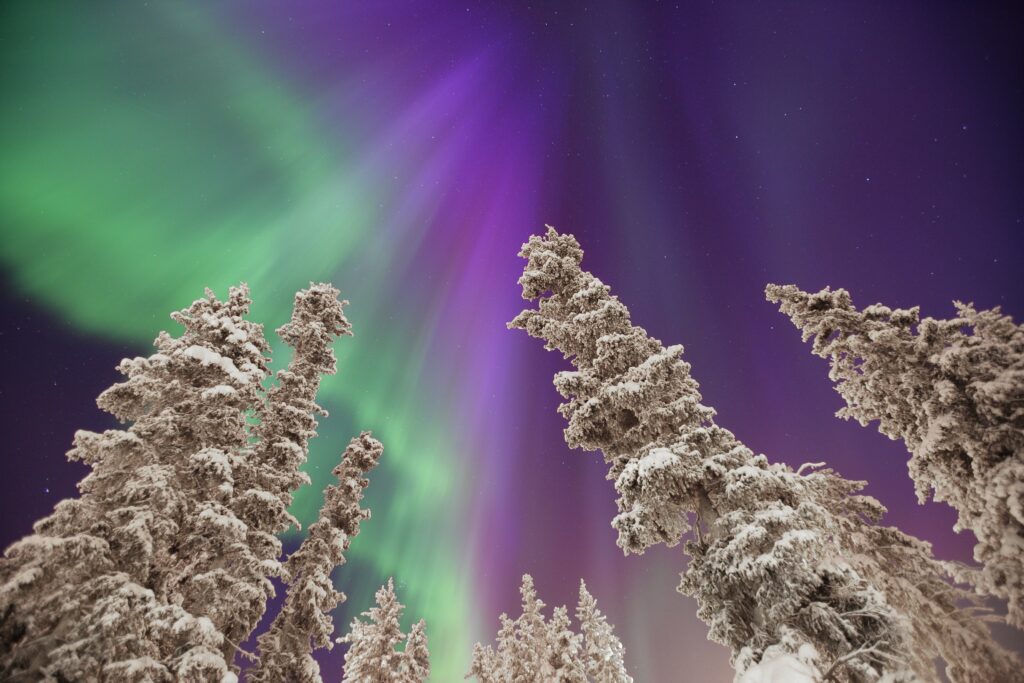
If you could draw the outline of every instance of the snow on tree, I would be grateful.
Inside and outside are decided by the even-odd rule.
[[[296,294],[290,321],[276,330],[279,337],[293,349],[293,355],[286,368],[275,373],[275,382],[252,410],[259,423],[253,429],[255,440],[242,454],[234,476],[237,495],[230,507],[246,528],[247,561],[233,571],[234,577],[226,576],[214,558],[213,571],[186,577],[182,593],[192,597],[183,603],[203,613],[203,604],[223,604],[225,619],[214,619],[230,641],[241,643],[252,632],[265,612],[266,600],[275,593],[267,577],[280,574],[281,543],[276,536],[298,522],[288,512],[295,490],[311,481],[299,468],[307,459],[309,441],[317,436],[315,414],[327,416],[327,412],[315,403],[322,375],[335,375],[337,362],[331,345],[339,336],[351,336],[351,327],[342,310],[348,301],[338,299],[339,290],[326,283],[312,284]],[[232,597],[225,601],[216,594],[226,590]],[[248,603],[241,604],[240,596],[247,596]]]
[[[877,420],[881,432],[892,439],[903,439],[911,454],[909,469],[921,503],[931,494],[935,500],[947,502],[958,511],[957,531],[969,528],[978,539],[973,555],[983,566],[979,574],[964,574],[983,592],[1009,600],[1008,622],[1024,629],[1024,369],[1024,329],[997,308],[979,312],[970,304],[955,302],[958,316],[950,320],[920,319],[919,308],[893,309],[877,303],[858,312],[846,290],[827,288],[811,295],[791,285],[767,285],[766,294],[801,331],[803,340],[813,339],[813,353],[830,361],[830,376],[847,405],[836,414],[864,425]]]
[[[539,300],[539,308],[522,311],[509,325],[544,340],[546,349],[561,351],[576,369],[556,374],[555,386],[567,400],[558,410],[569,421],[564,436],[571,447],[602,451],[618,495],[618,543],[626,553],[642,553],[653,544],[678,545],[686,535],[689,560],[678,590],[697,599],[699,616],[710,625],[710,639],[730,647],[738,681],[751,669],[760,674],[774,660],[809,671],[813,681],[939,680],[933,659],[942,657],[952,681],[1022,680],[1018,661],[995,642],[973,607],[959,607],[974,595],[950,585],[948,568],[933,558],[929,544],[877,523],[885,510],[878,500],[859,494],[865,483],[846,480],[819,465],[794,469],[756,454],[714,421],[714,410],[704,405],[680,346],[666,347],[630,322],[629,311],[598,278],[580,268],[583,254],[578,241],[549,227],[546,237],[531,237],[519,254],[529,261],[520,280],[525,300]]]
[[[632,683],[632,679],[626,672],[623,661],[623,649],[611,626],[597,608],[596,603],[581,580],[579,601],[576,613],[582,632],[577,634],[572,631],[567,609],[561,606],[554,609],[551,621],[546,622],[543,613],[544,604],[537,596],[532,577],[524,574],[520,591],[522,602],[522,614],[514,620],[502,613],[499,618],[501,626],[496,637],[496,648],[475,644],[470,671],[465,678],[476,678],[482,683],[546,683],[552,681],[567,683]]]
[[[179,338],[163,332],[155,340],[155,355],[123,360],[118,368],[128,379],[101,393],[97,405],[132,426],[99,434],[80,430],[67,457],[89,464],[93,471],[79,484],[80,497],[61,501],[50,516],[35,524],[34,533],[9,547],[0,565],[0,677],[58,680],[159,680],[234,681],[233,656],[261,617],[273,588],[268,578],[279,572],[280,543],[274,535],[294,521],[287,512],[292,490],[304,480],[298,469],[316,424],[312,414],[319,374],[335,370],[330,341],[349,330],[333,287],[317,284],[298,294],[291,322],[280,329],[283,339],[296,349],[288,370],[278,374],[279,384],[267,394],[260,383],[269,375],[263,326],[246,320],[251,302],[246,286],[231,288],[226,302],[210,293],[170,317],[186,328]],[[259,429],[249,429],[249,414],[262,420]]]
[[[361,615],[369,621],[352,620],[349,634],[336,640],[351,645],[345,656],[343,683],[422,683],[430,674],[425,621],[421,620],[412,627],[408,636],[401,631],[400,620],[405,607],[398,601],[394,591],[393,580],[389,581],[376,592],[376,606]],[[400,650],[396,648],[404,641],[404,647]]]
[[[422,619],[413,625],[407,638],[404,652],[405,656],[402,661],[398,681],[402,683],[419,683],[427,679],[430,674],[428,642],[426,634],[426,622]]]
[[[476,676],[483,683],[501,682],[508,681],[518,683],[541,681],[550,673],[547,657],[549,646],[549,635],[543,614],[544,603],[538,598],[531,575],[523,575],[520,589],[522,612],[518,619],[512,620],[505,614],[499,616],[501,627],[497,635],[497,651],[477,645],[474,649],[474,657],[469,676]]]
[[[632,679],[626,672],[624,664],[624,649],[620,641],[613,633],[614,628],[597,607],[596,601],[588,591],[582,578],[580,582],[579,601],[575,612],[583,639],[582,655],[587,676],[590,680],[611,683],[632,683]]]
[[[298,550],[289,556],[283,571],[288,588],[285,602],[266,633],[259,636],[259,662],[246,673],[249,683],[276,683],[280,681],[295,683],[322,683],[319,667],[311,655],[314,648],[332,648],[333,623],[329,613],[345,599],[345,595],[335,589],[331,577],[332,571],[343,563],[352,538],[358,534],[360,522],[370,517],[370,511],[358,507],[368,481],[363,475],[378,464],[384,446],[367,431],[352,439],[342,456],[341,463],[332,471],[340,485],[328,487],[318,520],[309,527],[308,535]]]
[[[227,302],[218,301],[211,293],[171,317],[186,327],[180,339],[161,332],[155,342],[158,352],[147,358],[124,359],[118,368],[128,379],[100,394],[98,406],[132,425],[126,430],[109,430],[101,434],[79,430],[67,457],[90,464],[92,471],[79,485],[81,497],[60,502],[52,515],[35,524],[35,533],[9,547],[0,569],[0,612],[18,637],[2,655],[1,671],[33,677],[44,671],[55,679],[105,678],[119,668],[145,666],[167,677],[189,672],[200,680],[220,680],[228,671],[231,648],[219,623],[184,606],[179,581],[196,564],[214,560],[226,567],[247,559],[243,526],[226,507],[232,496],[232,467],[248,438],[244,413],[258,401],[267,363],[261,327],[242,319],[251,304],[246,287],[232,288]],[[168,620],[151,626],[168,637],[153,640],[133,627],[131,635],[120,631],[125,623],[149,623],[157,612],[181,624],[204,617],[203,626],[170,636],[176,629]]]
[[[259,423],[254,430],[258,443],[249,459],[253,464],[251,472],[253,497],[251,526],[271,536],[288,529],[295,521],[287,512],[294,491],[310,482],[308,475],[299,469],[307,459],[309,441],[316,436],[316,415],[328,415],[315,401],[322,375],[335,375],[337,362],[331,345],[340,336],[352,336],[351,327],[342,310],[348,301],[338,299],[338,290],[327,284],[318,284],[297,293],[290,321],[276,330],[279,337],[293,349],[293,356],[286,369],[277,372],[274,385],[269,390],[255,413]],[[271,493],[280,501],[272,507],[275,515],[267,517],[263,491]],[[271,555],[275,558],[281,553],[279,548]]]
[[[587,679],[585,666],[581,654],[582,637],[571,630],[571,624],[566,606],[554,607],[552,618],[548,624],[547,633],[546,667],[552,672],[550,680],[562,683],[586,683]]]
[[[820,680],[814,666],[804,663],[808,659],[812,660],[816,658],[808,648],[802,657],[782,650],[777,653],[766,651],[759,662],[746,669],[742,675],[738,677],[737,683],[815,683]]]

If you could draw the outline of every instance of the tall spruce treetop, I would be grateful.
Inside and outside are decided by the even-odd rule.
[[[493,681],[507,681],[522,683],[545,680],[547,676],[555,675],[546,656],[549,650],[549,633],[543,613],[545,603],[539,599],[531,575],[524,575],[520,586],[521,604],[521,614],[513,621],[504,614],[499,616],[501,627],[498,633],[498,650],[492,653],[489,647],[480,652],[482,658],[479,665],[475,657],[478,650],[474,650],[474,662],[470,675],[479,677],[482,683]]]
[[[428,678],[430,673],[425,621],[421,620],[414,625],[407,637],[401,630],[400,621],[404,608],[395,595],[393,581],[389,579],[387,584],[376,592],[376,606],[361,615],[368,618],[366,622],[356,619],[352,621],[349,634],[337,641],[349,643],[350,647],[345,656],[343,683],[421,683]],[[404,639],[404,646],[402,650],[397,649]]]
[[[285,602],[266,633],[258,637],[260,661],[247,675],[247,680],[253,683],[276,683],[282,681],[293,683],[322,683],[319,667],[312,655],[313,648],[333,648],[333,622],[329,614],[346,596],[335,589],[331,577],[332,571],[343,563],[352,538],[358,534],[361,521],[370,517],[370,511],[359,507],[368,480],[363,475],[378,464],[384,446],[367,431],[352,439],[342,456],[341,463],[332,471],[340,485],[328,487],[318,520],[310,526],[307,537],[296,551],[290,555],[284,568],[285,581],[289,585]]]
[[[941,656],[953,681],[1022,680],[1017,661],[995,643],[984,624],[957,603],[971,596],[950,586],[945,567],[935,560],[927,543],[876,523],[885,510],[878,500],[859,494],[864,483],[846,480],[827,469],[794,470],[755,454],[714,420],[714,411],[704,405],[680,346],[666,347],[630,322],[629,312],[599,279],[580,268],[583,254],[578,241],[549,227],[546,237],[531,237],[519,254],[529,261],[520,280],[525,300],[539,300],[538,308],[525,310],[509,324],[545,341],[546,348],[561,351],[576,369],[556,374],[555,386],[567,400],[558,410],[569,422],[564,434],[570,446],[603,452],[618,494],[617,541],[626,553],[641,553],[654,544],[676,545],[692,531],[684,547],[691,557],[678,590],[697,599],[700,615],[710,626],[710,638],[731,648],[738,678],[782,664],[807,673],[809,680],[863,681],[938,680],[932,659]]]
[[[292,492],[310,479],[298,469],[306,460],[309,440],[316,436],[316,413],[327,415],[314,401],[322,375],[335,373],[335,358],[331,345],[338,336],[352,334],[336,289],[328,284],[313,284],[296,294],[291,319],[276,332],[295,351],[286,369],[276,373],[276,383],[265,393],[257,386],[252,412],[259,420],[250,440],[248,430],[241,432],[247,439],[230,450],[213,453],[212,463],[205,456],[190,481],[194,500],[212,497],[211,503],[200,503],[186,541],[180,545],[183,560],[172,566],[177,588],[171,599],[196,615],[208,616],[224,637],[223,654],[230,663],[240,643],[255,629],[274,590],[268,578],[280,572],[281,545],[276,536],[295,522],[287,510],[292,501]],[[213,327],[216,337],[251,354],[262,348],[252,342],[253,333],[263,327],[243,328],[237,319]],[[215,363],[208,352],[216,346],[203,346],[204,362]],[[267,375],[264,363],[259,378]],[[189,316],[189,325],[198,316]]]
[[[187,676],[196,681],[229,678],[231,645],[224,638],[217,599],[205,610],[195,610],[182,593],[181,578],[195,568],[208,566],[214,555],[224,571],[253,561],[241,525],[229,508],[234,498],[232,472],[248,439],[244,414],[258,402],[267,364],[262,327],[244,320],[250,305],[247,287],[232,288],[225,303],[210,293],[171,317],[186,328],[180,338],[161,333],[155,342],[158,352],[147,358],[125,359],[118,368],[128,379],[108,389],[98,399],[99,406],[132,426],[99,434],[79,430],[67,457],[87,463],[93,470],[79,485],[81,497],[60,502],[52,515],[35,524],[35,534],[9,547],[1,569],[4,628],[18,632],[2,662],[5,671],[70,680],[100,679],[140,671],[158,680]]]
[[[582,636],[573,632],[567,608],[563,605],[554,608],[551,620],[547,624],[547,647],[544,653],[547,667],[552,673],[549,678],[541,679],[560,683],[587,683],[586,669],[581,654]]]
[[[972,305],[955,302],[958,316],[949,320],[920,319],[918,308],[894,309],[878,304],[857,311],[847,290],[827,288],[811,295],[791,285],[767,285],[766,294],[801,331],[803,340],[813,339],[813,353],[831,362],[829,375],[846,404],[836,415],[865,424],[878,420],[879,431],[893,439],[902,439],[911,453],[909,469],[921,503],[931,494],[936,500],[947,502],[960,513],[956,529],[972,529],[978,540],[974,554],[983,567],[975,581],[981,591],[1009,599],[1008,622],[1024,629],[1024,369],[1024,329],[995,309],[978,312]]]
[[[290,506],[293,492],[310,481],[308,476],[298,468],[306,461],[309,441],[316,436],[316,414],[327,416],[326,412],[315,402],[322,376],[336,374],[336,360],[332,345],[339,336],[352,336],[351,326],[342,309],[349,301],[338,299],[339,290],[328,284],[311,284],[310,288],[297,292],[290,321],[276,330],[280,338],[293,349],[293,356],[287,368],[276,373],[276,384],[270,388],[257,414],[259,423],[255,430],[258,442],[254,457],[260,477],[259,485]],[[294,520],[281,520],[270,525],[274,532],[285,531]]]
[[[623,648],[607,621],[596,607],[596,603],[581,580],[579,603],[576,610],[581,632],[573,632],[565,606],[555,608],[551,620],[546,622],[543,612],[544,604],[537,596],[532,577],[524,574],[521,587],[522,614],[514,620],[502,613],[499,618],[501,626],[496,637],[496,648],[475,644],[470,671],[465,678],[475,678],[482,683],[546,683],[552,681],[570,683],[633,683],[623,664]]]

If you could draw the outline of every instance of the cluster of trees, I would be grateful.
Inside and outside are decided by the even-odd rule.
[[[331,612],[347,597],[335,589],[332,576],[370,511],[360,507],[369,472],[378,465],[384,446],[367,431],[352,439],[332,472],[338,484],[327,487],[321,512],[299,547],[283,561],[280,534],[298,523],[288,511],[296,489],[311,482],[302,469],[320,416],[328,415],[315,401],[322,375],[336,373],[333,341],[352,332],[336,288],[316,283],[296,294],[292,317],[277,333],[294,354],[267,389],[269,347],[261,325],[246,319],[251,303],[246,285],[231,289],[225,302],[211,292],[170,317],[185,328],[179,338],[162,331],[151,356],[123,360],[118,369],[127,379],[102,392],[97,405],[131,426],[98,434],[79,430],[67,457],[87,463],[92,471],[79,483],[80,497],[60,501],[51,515],[36,523],[34,533],[9,546],[0,562],[0,679],[51,682],[89,681],[230,683],[237,680],[246,659],[245,679],[254,683],[321,683],[323,679],[313,651],[347,643],[342,683],[422,683],[431,675],[426,625],[422,619],[406,635],[399,626],[403,610],[390,579],[376,594],[376,606],[354,619],[346,636],[335,639]],[[515,621],[512,634],[499,634],[498,653],[477,649],[471,674],[485,683],[522,683],[530,679],[628,683],[622,664],[622,647],[582,584],[578,612],[583,635],[571,633],[564,607],[545,625],[534,593],[530,628]],[[563,667],[551,658],[532,664],[511,661],[512,647],[549,657],[548,640],[575,674],[548,679],[546,666]],[[256,640],[257,652],[248,652],[240,646],[252,636],[275,592],[273,578],[287,587],[283,606]],[[523,679],[521,665],[536,674]]]
[[[225,302],[210,293],[170,317],[185,327],[181,337],[159,334],[154,355],[123,360],[118,369],[127,379],[100,394],[98,405],[131,426],[102,433],[77,431],[69,458],[89,464],[92,472],[79,483],[80,497],[61,501],[52,514],[36,523],[33,534],[9,546],[0,564],[0,679],[46,681],[237,681],[239,658],[251,660],[247,678],[252,681],[318,683],[322,680],[312,650],[333,647],[331,612],[346,596],[335,590],[330,577],[370,512],[359,507],[368,471],[376,466],[384,447],[366,431],[351,441],[333,472],[339,483],[328,488],[320,514],[301,546],[282,563],[279,534],[298,522],[287,512],[295,490],[310,480],[301,470],[317,426],[316,415],[327,415],[315,402],[322,375],[335,373],[334,339],[352,333],[336,288],[319,283],[297,293],[291,320],[276,332],[295,353],[267,390],[269,347],[261,326],[246,319],[251,303],[246,286],[232,288]],[[426,635],[421,623],[410,642],[413,664],[403,678],[348,675],[344,681],[423,681],[428,676]],[[352,629],[350,655],[361,663],[351,669],[366,672],[365,652],[380,652],[391,631],[366,626]],[[288,587],[284,605],[258,641],[258,653],[247,653],[239,646],[253,633],[275,591],[271,578],[278,578]],[[380,596],[395,601],[390,586]]]
[[[677,590],[695,598],[712,639],[730,648],[738,682],[869,683],[941,680],[936,660],[954,683],[1024,680],[1019,660],[992,640],[983,599],[994,596],[1008,600],[1008,623],[1024,629],[1024,329],[999,312],[958,303],[954,320],[920,319],[918,312],[875,305],[858,312],[845,289],[808,294],[792,286],[769,285],[766,292],[825,359],[847,405],[840,412],[906,443],[919,496],[948,502],[959,511],[958,528],[975,532],[977,569],[937,561],[928,543],[880,523],[886,509],[862,487],[816,462],[793,468],[755,453],[714,420],[678,344],[667,347],[630,321],[629,311],[598,278],[581,268],[583,252],[575,238],[551,229],[524,244],[523,298],[540,302],[509,322],[570,358],[573,368],[555,375],[570,447],[602,451],[618,496],[614,526],[623,552],[641,554],[655,544],[683,545],[689,558]],[[346,636],[334,639],[331,613],[345,598],[331,578],[370,511],[360,507],[369,471],[378,465],[384,446],[367,431],[352,439],[342,455],[318,517],[298,549],[283,560],[279,535],[298,522],[288,512],[295,491],[310,480],[301,470],[322,411],[315,401],[322,375],[337,371],[332,342],[352,332],[334,286],[313,284],[296,294],[291,320],[276,331],[294,353],[287,367],[271,377],[264,327],[246,319],[251,303],[246,286],[232,288],[225,302],[211,292],[170,317],[185,328],[180,337],[160,333],[154,355],[123,360],[118,369],[127,378],[99,395],[99,406],[130,426],[125,429],[77,433],[68,457],[91,466],[76,498],[62,501],[0,560],[0,676],[3,680],[236,682],[245,659],[248,681],[321,683],[314,650],[347,643],[342,683],[421,683],[431,675],[425,622],[402,633],[402,609],[390,579]],[[525,575],[520,617],[501,616],[495,647],[476,644],[467,676],[483,683],[631,683],[620,642],[581,580],[575,632],[564,605],[546,619],[531,577]],[[250,652],[244,650],[275,592],[274,578],[287,588],[283,605]]]
[[[971,592],[953,583],[968,573],[933,558],[930,544],[879,523],[886,509],[861,491],[865,483],[846,479],[817,463],[795,469],[756,454],[714,420],[715,411],[704,404],[680,345],[666,347],[631,322],[628,310],[597,277],[581,268],[583,252],[575,238],[549,228],[545,236],[532,236],[519,254],[528,261],[520,281],[525,299],[540,302],[508,323],[563,353],[575,369],[558,373],[553,382],[566,401],[558,407],[568,424],[564,435],[570,447],[602,451],[618,496],[614,527],[625,553],[641,553],[655,544],[684,545],[689,561],[677,590],[696,599],[712,639],[730,647],[738,681],[792,680],[797,681],[940,681],[934,662],[940,658],[951,681],[1010,681],[1023,679],[1019,661],[995,642],[981,617],[984,594],[1011,598],[1011,623],[1018,625],[1021,549],[1021,445],[1024,333],[996,311],[980,313],[961,305],[961,318],[945,323],[923,321],[916,336],[907,331],[917,313],[873,307],[857,315],[842,292],[806,295],[793,288],[769,287],[768,293],[815,342],[815,351],[833,359],[833,374],[850,406],[844,414],[863,420],[881,419],[884,432],[905,438],[918,460],[915,477],[947,500],[961,503],[961,525],[978,529],[983,569]]]
[[[503,613],[499,618],[501,626],[497,634],[496,647],[476,645],[468,678],[475,677],[482,683],[511,683],[539,681],[565,683],[632,683],[633,679],[626,671],[623,659],[624,650],[611,625],[597,607],[596,601],[587,590],[584,581],[580,582],[579,599],[575,614],[580,629],[579,633],[573,632],[567,609],[563,606],[555,608],[550,621],[546,621],[542,611],[546,604],[538,598],[531,575],[523,575],[520,591],[522,599],[522,614],[514,620]]]

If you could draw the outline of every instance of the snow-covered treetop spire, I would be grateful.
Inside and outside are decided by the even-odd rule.
[[[342,311],[349,301],[338,299],[339,291],[328,283],[310,283],[310,287],[296,294],[291,320],[276,330],[278,336],[303,359],[303,368],[293,368],[293,371],[307,369],[317,375],[334,374],[336,370],[336,359],[331,345],[336,338],[343,335],[352,336],[352,327]]]
[[[349,634],[337,641],[351,644],[345,656],[343,683],[422,683],[430,674],[425,621],[421,620],[413,626],[408,636],[402,633],[400,622],[404,607],[398,600],[394,590],[393,579],[389,581],[376,592],[376,606],[362,614],[368,621],[352,620]],[[404,648],[397,649],[404,641]]]
[[[98,406],[125,422],[139,422],[148,418],[147,433],[162,440],[167,447],[174,447],[178,439],[197,437],[203,445],[215,447],[234,447],[245,445],[246,431],[238,428],[239,419],[244,426],[244,410],[262,394],[260,383],[268,374],[268,344],[264,338],[262,325],[245,319],[251,305],[248,287],[244,284],[230,288],[228,300],[222,302],[207,288],[205,298],[197,299],[186,309],[172,313],[170,317],[186,329],[179,338],[162,331],[154,342],[158,352],[147,358],[124,359],[117,368],[128,379],[103,392],[97,400]],[[165,409],[188,400],[217,404],[219,409],[203,415],[198,425],[194,415],[178,415]],[[86,454],[72,451],[71,458],[86,458]],[[189,420],[189,428],[185,430],[182,420]],[[187,373],[189,381],[181,381],[183,373]],[[233,418],[224,423],[224,418],[229,415]],[[137,431],[144,427],[136,424]]]
[[[253,410],[258,422],[254,430],[256,442],[248,448],[244,471],[240,472],[237,487],[243,491],[239,498],[238,513],[246,520],[251,538],[261,539],[262,560],[274,571],[281,548],[276,536],[298,522],[288,511],[295,490],[311,481],[300,468],[307,458],[309,441],[316,436],[317,414],[326,416],[326,412],[315,402],[322,375],[336,373],[336,359],[331,345],[340,336],[351,336],[351,327],[342,310],[348,301],[338,300],[338,290],[327,283],[311,284],[310,288],[297,292],[290,321],[278,328],[277,334],[295,350],[287,367],[276,372],[275,383]]]
[[[613,521],[623,551],[640,553],[653,544],[676,545],[692,530],[686,549],[691,558],[678,590],[698,599],[699,615],[709,624],[711,638],[732,648],[738,677],[783,657],[820,679],[827,672],[838,681],[873,681],[879,678],[937,680],[932,659],[942,657],[953,680],[1013,679],[1018,674],[1017,661],[994,642],[984,625],[957,604],[970,595],[949,587],[947,569],[933,558],[928,544],[875,523],[885,510],[877,500],[858,494],[864,483],[845,480],[826,468],[806,473],[767,461],[714,422],[714,410],[704,405],[680,346],[666,347],[630,322],[629,312],[594,275],[581,269],[582,253],[578,241],[549,227],[545,237],[531,237],[520,253],[528,262],[520,280],[525,300],[539,300],[538,307],[521,312],[508,327],[522,329],[572,360],[575,370],[557,373],[554,386],[567,399],[558,410],[569,422],[564,434],[570,446],[602,451],[617,492],[619,513]]]
[[[792,286],[767,285],[766,295],[800,329],[803,340],[813,340],[812,353],[830,361],[829,375],[846,404],[836,415],[866,424],[877,420],[879,431],[893,439],[902,439],[911,453],[909,469],[921,503],[930,495],[953,506],[959,514],[956,530],[971,529],[978,540],[974,555],[983,566],[979,574],[967,573],[980,591],[1009,599],[1008,622],[1024,629],[1024,510],[1019,501],[1024,498],[1024,330],[996,308],[979,312],[970,304],[954,302],[958,315],[950,320],[921,319],[918,307],[894,310],[879,303],[857,311],[847,290],[826,288],[811,294]]]
[[[315,414],[327,415],[315,402],[322,375],[336,373],[336,360],[332,345],[339,336],[351,335],[351,327],[342,310],[348,302],[337,298],[339,290],[321,282],[297,293],[290,321],[276,330],[280,337],[295,350],[287,368],[276,373],[276,384],[267,393],[266,401],[257,412],[259,423],[256,429],[259,444],[254,454],[256,461],[263,464],[264,486],[274,491],[290,506],[292,491],[309,482],[308,476],[298,470],[307,458],[309,440],[317,435]]]
[[[544,340],[546,349],[561,351],[580,372],[559,372],[554,379],[557,390],[569,400],[558,408],[569,423],[564,435],[570,447],[604,451],[605,459],[613,465],[611,478],[617,477],[627,458],[643,445],[659,440],[671,442],[679,430],[709,423],[715,412],[702,404],[698,384],[689,376],[690,365],[680,359],[682,345],[664,348],[659,341],[648,336],[643,328],[631,325],[628,309],[610,292],[610,288],[590,273],[580,269],[582,250],[573,236],[559,234],[550,225],[545,239],[533,235],[519,254],[529,260],[520,282],[525,300],[540,299],[538,308],[524,310],[508,325]],[[594,396],[611,377],[617,382],[604,388],[600,401]],[[645,381],[648,374],[659,381]]]
[[[622,644],[613,632],[614,628],[598,608],[596,600],[588,591],[585,582],[580,579],[579,598],[575,613],[583,640],[582,655],[589,678],[594,681],[613,683],[632,683],[632,678],[626,672],[624,664],[624,649]]]

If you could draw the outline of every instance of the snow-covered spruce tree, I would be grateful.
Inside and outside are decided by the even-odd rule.
[[[425,622],[421,620],[413,625],[407,638],[401,631],[400,620],[404,607],[396,598],[392,578],[376,592],[376,606],[362,614],[368,621],[352,620],[349,634],[336,640],[350,645],[345,657],[343,683],[421,683],[429,677],[430,671]],[[404,647],[401,651],[396,648],[404,639]]]
[[[520,591],[522,602],[522,613],[515,621],[502,613],[499,618],[501,626],[496,637],[496,648],[475,644],[470,671],[465,678],[476,678],[482,683],[546,683],[553,681],[572,683],[633,683],[623,664],[623,649],[611,626],[597,608],[596,603],[581,580],[579,603],[575,611],[582,631],[577,634],[572,631],[567,609],[563,606],[555,608],[550,622],[546,622],[543,613],[544,604],[537,596],[532,577],[524,574]]]
[[[263,484],[287,471],[260,454],[269,450],[251,442],[246,414],[263,414],[276,405],[272,395],[266,401],[260,383],[268,375],[262,326],[245,320],[250,304],[247,287],[232,288],[225,303],[210,293],[171,317],[186,328],[179,339],[161,332],[153,356],[124,360],[118,368],[128,379],[108,389],[97,399],[100,407],[132,425],[126,430],[110,430],[100,434],[79,430],[68,458],[88,463],[93,470],[80,484],[81,497],[60,502],[53,514],[36,524],[34,534],[9,547],[0,567],[0,676],[36,680],[158,680],[221,681],[235,678],[231,663],[239,642],[249,634],[264,611],[281,546],[273,534],[292,521],[285,509],[290,498]],[[316,284],[297,296],[296,312],[285,339],[318,338],[341,332],[337,317],[341,303],[310,308],[302,303],[336,295],[336,289]],[[308,353],[298,348],[291,365],[323,364],[324,351],[309,343]],[[296,400],[292,425],[310,425],[297,414],[310,407]],[[303,447],[310,429],[296,434]]]
[[[473,659],[467,678],[476,677],[483,683],[515,682],[522,683],[545,680],[545,675],[551,675],[547,663],[548,633],[543,614],[545,604],[537,596],[532,577],[524,574],[520,589],[522,612],[518,619],[512,620],[504,613],[499,616],[501,626],[497,635],[497,650],[477,644],[474,648]]]
[[[296,294],[291,319],[276,332],[295,351],[286,369],[278,372],[276,384],[265,393],[254,376],[246,385],[247,401],[244,405],[228,404],[224,419],[231,422],[233,440],[227,448],[211,448],[209,443],[188,440],[198,424],[185,418],[174,430],[185,437],[182,452],[190,476],[179,478],[179,485],[192,506],[179,531],[174,558],[161,569],[161,583],[166,586],[167,600],[196,615],[208,617],[223,637],[222,657],[231,664],[239,644],[251,634],[265,611],[267,599],[275,593],[268,577],[279,574],[281,546],[275,535],[287,529],[295,520],[287,511],[294,490],[310,479],[297,468],[305,461],[309,439],[316,437],[314,412],[325,414],[314,402],[321,374],[334,374],[336,366],[331,344],[338,336],[352,334],[336,289],[328,284],[313,284]],[[198,359],[201,367],[209,367],[222,378],[235,379],[230,367],[236,347],[252,357],[253,364],[263,358],[259,379],[267,375],[262,326],[241,320],[248,308],[223,316],[211,316],[199,301],[200,308],[174,318],[187,328],[183,338],[169,341]],[[133,381],[145,389],[150,378],[143,372],[121,385],[128,399],[135,399]],[[223,384],[204,391],[229,399],[241,388]],[[253,444],[243,408],[259,419]],[[120,416],[137,420],[134,429],[152,416]],[[243,356],[241,368],[250,359]]]
[[[567,608],[563,606],[554,607],[551,621],[547,624],[548,638],[548,646],[546,654],[547,667],[552,673],[552,678],[543,680],[551,680],[563,683],[586,683],[587,677],[581,651],[582,637],[572,631]]]
[[[132,426],[125,430],[110,430],[100,434],[79,430],[68,456],[92,466],[92,471],[80,484],[81,497],[60,502],[53,514],[36,524],[34,534],[9,547],[0,570],[0,613],[16,637],[5,641],[2,670],[12,676],[74,680],[104,679],[122,672],[143,670],[156,680],[185,677],[195,680],[221,680],[229,671],[228,647],[220,627],[204,615],[181,608],[180,592],[171,577],[197,555],[191,545],[199,539],[235,557],[248,551],[237,539],[245,535],[223,503],[231,499],[232,456],[248,442],[244,413],[257,403],[267,364],[261,326],[242,320],[250,305],[246,287],[232,288],[227,302],[218,301],[211,293],[171,317],[187,328],[179,339],[161,332],[152,357],[123,360],[118,369],[129,379],[108,389],[98,399],[99,406]]]
[[[340,485],[328,487],[318,520],[309,527],[308,534],[298,550],[289,556],[283,572],[288,588],[285,602],[266,633],[259,636],[259,662],[246,673],[249,683],[322,683],[319,666],[312,656],[313,648],[333,648],[333,623],[329,613],[345,599],[345,594],[335,590],[331,577],[332,571],[343,563],[352,538],[358,534],[361,521],[370,517],[370,511],[359,507],[368,480],[363,476],[378,464],[384,446],[367,431],[352,439],[342,456],[341,463],[332,471]]]
[[[583,254],[576,239],[549,228],[546,237],[532,237],[519,254],[529,261],[520,282],[526,300],[540,300],[538,309],[525,310],[508,325],[545,340],[546,348],[561,351],[577,369],[556,374],[555,386],[567,400],[558,410],[569,422],[564,434],[569,446],[602,451],[619,495],[615,526],[623,552],[641,553],[654,544],[676,545],[692,530],[684,548],[691,557],[678,590],[697,599],[700,616],[710,625],[710,638],[731,648],[738,679],[754,680],[768,668],[803,672],[807,681],[939,680],[932,660],[941,656],[953,681],[1022,680],[1018,661],[995,643],[973,610],[957,607],[972,595],[951,586],[944,566],[932,557],[929,544],[876,523],[885,510],[877,500],[858,494],[864,484],[843,479],[828,469],[795,470],[757,455],[713,421],[714,411],[704,405],[680,346],[665,347],[630,322],[628,310],[596,277],[580,268]]]
[[[847,405],[836,414],[864,425],[877,420],[882,434],[904,441],[911,454],[909,469],[922,504],[931,492],[936,500],[947,502],[959,512],[956,530],[970,529],[978,539],[974,554],[983,567],[978,576],[970,576],[980,591],[1009,599],[1008,622],[1024,629],[1024,335],[1024,329],[997,309],[978,311],[970,304],[955,303],[958,314],[953,320],[920,319],[919,308],[893,309],[877,303],[858,312],[846,290],[826,288],[812,295],[792,286],[767,285],[766,294],[801,331],[803,340],[813,339],[813,353],[831,362],[830,376]]]
[[[614,628],[597,607],[596,601],[588,591],[581,578],[578,604],[575,613],[583,639],[582,654],[587,675],[591,681],[609,683],[632,683],[632,679],[626,672],[624,664],[624,648],[613,632]]]

